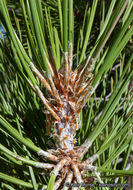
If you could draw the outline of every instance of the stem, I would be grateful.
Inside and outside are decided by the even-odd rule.
[[[32,70],[35,74],[42,82],[47,90],[48,90],[51,95],[52,93],[52,91],[50,86],[46,80],[43,76],[31,61],[30,66]]]
[[[70,184],[72,181],[73,176],[73,172],[71,171],[70,170],[66,178],[63,190],[68,190],[70,188],[65,185],[66,183]]]
[[[68,33],[67,29],[68,19],[68,15],[67,11],[68,13],[68,8],[67,3],[68,5],[68,0],[63,0],[63,48],[64,52],[67,52],[68,50]]]
[[[55,183],[53,189],[53,190],[57,190],[60,186],[65,176],[64,177],[60,177]]]
[[[104,184],[104,183],[100,177],[100,176],[98,172],[95,172],[95,174],[100,184]],[[107,186],[106,188],[105,186],[105,190],[108,190]]]
[[[37,86],[35,86],[36,92],[46,107],[53,117],[58,121],[60,121],[60,118],[59,117],[52,108],[47,100],[44,96],[39,87]]]
[[[109,169],[101,168],[97,168],[97,171],[106,172],[108,172],[120,174],[124,174],[131,175],[132,177],[133,173],[133,170],[119,170]]]
[[[18,155],[8,149],[1,144],[0,145],[0,150],[1,150],[5,153],[9,155],[19,161],[22,161],[17,163],[20,164],[21,164],[21,162],[25,164],[39,168],[47,169],[51,169],[55,166],[52,164],[44,163],[33,161]]]
[[[52,190],[55,182],[56,177],[55,174],[52,173],[52,174],[49,181],[47,188],[47,190]]]
[[[12,177],[8,175],[4,174],[1,172],[0,173],[0,179],[10,182],[14,184],[20,185],[24,187],[33,189],[33,185],[30,183],[24,181],[16,178],[14,177]]]
[[[73,42],[73,0],[69,0],[69,42]]]
[[[60,25],[61,39],[61,40],[63,44],[63,27],[62,22],[63,24],[62,11],[61,2],[62,1],[58,0],[58,5],[59,15]]]

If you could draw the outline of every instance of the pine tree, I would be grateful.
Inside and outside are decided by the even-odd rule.
[[[25,36],[23,39],[17,17],[14,16],[18,32],[14,30],[8,11],[5,0],[0,0],[2,22],[9,42],[1,41],[1,60],[5,69],[6,67],[6,61],[10,63],[8,72],[3,69],[6,74],[12,70],[16,72],[15,79],[12,86],[21,88],[19,95],[23,97],[26,89],[28,94],[34,97],[34,103],[40,99],[45,107],[46,123],[46,133],[54,138],[55,147],[47,150],[44,150],[37,145],[44,147],[35,137],[34,145],[30,140],[26,138],[24,130],[20,123],[22,118],[15,111],[17,128],[12,126],[12,123],[9,118],[4,118],[5,114],[0,114],[0,121],[2,130],[23,144],[23,148],[28,157],[18,155],[15,150],[6,147],[6,143],[1,143],[0,148],[6,157],[13,162],[21,165],[26,164],[40,168],[52,175],[49,183],[47,189],[69,189],[66,184],[69,183],[88,183],[92,180],[95,182],[103,183],[99,172],[108,172],[122,174],[126,174],[124,167],[127,162],[127,156],[131,149],[132,142],[132,137],[129,133],[133,119],[132,116],[131,106],[124,104],[123,115],[121,118],[119,108],[117,111],[117,104],[121,105],[120,99],[127,88],[133,72],[130,68],[133,57],[132,55],[123,70],[123,60],[125,55],[122,55],[121,63],[121,67],[119,75],[119,80],[115,85],[109,101],[103,110],[101,115],[93,124],[92,129],[87,130],[87,126],[83,129],[81,118],[84,106],[90,101],[91,105],[90,110],[92,109],[93,101],[91,103],[91,98],[100,82],[102,76],[107,74],[115,61],[131,37],[133,31],[133,27],[130,25],[132,21],[133,11],[129,7],[130,1],[126,0],[117,2],[112,0],[105,19],[101,22],[101,29],[93,47],[87,52],[88,44],[98,4],[98,0],[92,3],[91,8],[87,7],[91,5],[88,2],[82,27],[78,41],[74,47],[74,12],[72,0],[58,0],[58,2],[50,1],[48,4],[40,0],[25,1],[20,0],[24,20],[24,24],[27,30],[26,47],[24,45]],[[111,169],[104,168],[113,161],[113,157],[110,158],[110,152],[105,162],[106,150],[111,151],[110,146],[114,143],[111,154],[117,159],[123,150],[128,147],[126,157],[123,163],[123,170]],[[20,181],[22,186],[31,188],[38,189],[40,184],[35,181],[33,169],[29,168],[32,181],[32,184]],[[104,47],[121,17],[122,21],[119,26],[121,30],[117,35],[113,37],[111,43]],[[27,148],[38,154],[39,159],[43,158],[48,161],[42,162],[37,162]],[[104,129],[107,138],[98,142],[97,138]],[[50,16],[53,8],[53,15],[59,13],[59,22],[54,24],[54,16]],[[3,179],[7,176],[7,181],[12,182],[14,178],[1,173],[0,178]],[[100,168],[93,163],[98,160],[104,165]],[[81,131],[81,136],[81,145],[76,135],[78,131]],[[109,123],[112,119],[113,128],[109,129]],[[118,149],[115,153],[115,143],[118,142]],[[18,106],[18,110],[22,113],[22,106]],[[14,77],[14,73],[11,73],[7,78]],[[18,100],[24,106],[29,103],[27,100],[25,104]],[[42,139],[39,129],[35,129],[39,134]],[[103,1],[103,12],[105,7],[105,1]],[[133,173],[129,170],[127,174],[131,175]],[[94,142],[98,148],[93,148]],[[20,184],[18,179],[15,184]],[[89,150],[92,154],[87,154]],[[2,103],[4,106],[4,97]],[[90,111],[89,119],[92,113]],[[122,127],[119,125],[122,121]],[[126,134],[123,139],[124,132]],[[20,95],[23,90],[23,95]],[[126,96],[123,99],[125,102]],[[30,107],[34,106],[31,103]],[[100,157],[101,154],[104,158]],[[89,175],[85,172],[88,171]],[[128,75],[124,75],[128,72]]]

